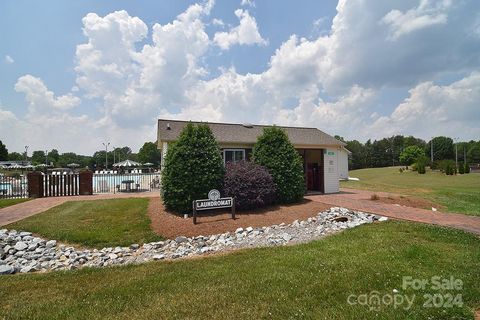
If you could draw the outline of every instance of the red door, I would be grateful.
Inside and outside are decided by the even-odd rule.
[[[307,163],[307,189],[310,190],[320,191],[320,172],[319,168],[318,163]]]

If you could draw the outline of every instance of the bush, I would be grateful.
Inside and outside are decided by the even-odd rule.
[[[470,173],[470,168],[468,164],[466,163],[464,163],[464,173],[466,174]]]
[[[192,201],[198,199],[203,199],[207,197],[209,190],[216,188],[220,189],[222,185],[224,176],[224,168],[218,145],[210,129],[207,125],[201,125],[195,126],[190,122],[182,131],[177,141],[169,146],[165,159],[165,163],[162,173],[162,195],[164,203],[167,209],[175,211],[179,213],[188,213],[192,212]]]
[[[428,160],[426,156],[422,155],[416,159],[416,164],[415,164],[416,169],[419,174],[425,174],[426,172],[426,167]]]
[[[445,167],[444,171],[446,175],[454,175],[454,166],[449,162],[447,162],[445,166]]]
[[[266,168],[257,164],[250,162],[243,161],[236,163],[227,163],[226,168],[226,172],[224,182],[224,196],[235,197],[235,207],[240,210],[245,209],[249,209],[263,207],[271,204],[275,201],[276,191],[275,184],[272,177]]]
[[[458,173],[460,174],[464,174],[464,172],[465,166],[462,164],[460,164],[458,169]]]
[[[451,160],[442,160],[438,161],[436,166],[439,168],[441,172],[443,172],[448,175],[453,174],[453,168],[455,167],[455,161]],[[450,173],[451,171],[452,173]]]
[[[259,137],[253,149],[253,156],[254,162],[267,168],[269,172],[272,176],[276,186],[277,200],[280,203],[291,203],[301,201],[305,192],[305,185],[302,159],[289,140],[287,134],[281,129],[277,127],[264,128],[263,134]]]
[[[426,172],[426,170],[425,165],[421,165],[423,166],[419,166],[417,171],[418,171],[419,174],[425,174]]]

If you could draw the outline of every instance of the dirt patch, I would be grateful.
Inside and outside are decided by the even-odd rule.
[[[431,210],[432,206],[440,211],[444,208],[442,206],[429,200],[425,199],[417,198],[409,196],[392,196],[384,197],[378,196],[374,199],[372,196],[370,199],[371,201],[397,205],[415,208],[426,209]]]
[[[234,231],[240,227],[260,227],[283,223],[290,223],[297,219],[304,220],[315,215],[320,212],[330,208],[332,206],[317,202],[305,199],[302,203],[290,205],[279,205],[255,210],[236,212],[236,220],[232,220],[229,211],[223,210],[211,211],[200,214],[197,218],[197,224],[194,226],[191,218],[187,219],[166,211],[162,201],[158,196],[150,199],[148,211],[152,224],[152,229],[158,234],[170,238],[174,238],[181,235],[186,236],[208,235]]]

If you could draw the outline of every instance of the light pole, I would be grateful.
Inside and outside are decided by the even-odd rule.
[[[431,148],[431,162],[433,165],[434,158],[433,143],[433,141],[434,137],[431,137],[431,142],[430,140]]]
[[[26,161],[25,165],[27,164],[28,158],[28,150],[29,146],[27,144],[25,147],[25,163]]]
[[[108,147],[110,144],[110,142],[106,142],[108,143],[102,143],[105,147],[106,152],[105,161],[105,170],[107,170],[108,166],[108,157],[107,159],[108,153]]]
[[[457,136],[455,139],[454,137],[455,145],[455,156],[456,170],[458,170],[458,142],[459,138]]]

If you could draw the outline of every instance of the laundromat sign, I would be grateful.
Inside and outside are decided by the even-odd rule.
[[[232,208],[231,213],[232,219],[235,219],[235,199],[231,197],[227,197],[223,198],[220,197],[220,193],[217,189],[212,189],[208,194],[208,199],[193,200],[193,223],[196,224],[197,212],[200,211],[213,209],[226,208]]]

